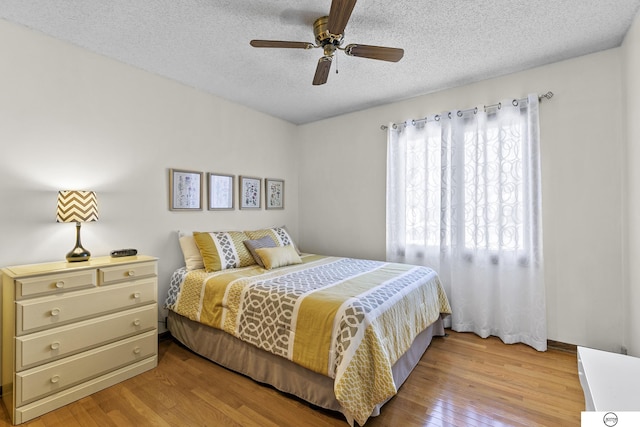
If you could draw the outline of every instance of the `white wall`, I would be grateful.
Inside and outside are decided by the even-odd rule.
[[[626,260],[628,264],[628,289],[625,298],[629,320],[628,325],[628,339],[629,353],[640,357],[640,222],[640,13],[636,18],[623,43],[624,67],[624,86],[626,113],[627,162],[627,211],[628,231],[627,236],[628,256]]]
[[[135,247],[141,253],[159,257],[159,299],[161,304],[167,292],[170,272],[182,264],[176,230],[200,230],[251,229],[271,225],[287,225],[295,237],[298,231],[297,149],[293,137],[296,126],[59,41],[5,21],[0,20],[0,185],[0,237],[0,266],[61,260],[74,245],[75,225],[55,223],[57,191],[63,189],[88,189],[97,191],[100,220],[82,225],[82,243],[94,256],[107,255],[114,248]],[[168,168],[285,179],[286,205],[283,211],[229,211],[173,212],[168,210]],[[158,315],[164,319],[164,309]]]
[[[542,148],[544,249],[549,339],[618,351],[624,342],[622,306],[623,288],[623,225],[622,220],[624,131],[623,133],[620,48],[602,52],[482,82],[302,126],[298,129],[302,147],[300,165],[300,242],[308,251],[380,259],[385,258],[385,215],[386,133],[380,130],[380,125],[415,118],[442,111],[496,102],[503,98],[520,97],[532,92],[541,93],[552,90],[556,97],[541,104],[541,142]]]

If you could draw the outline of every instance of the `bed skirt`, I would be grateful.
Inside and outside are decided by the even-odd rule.
[[[333,380],[326,376],[316,373],[278,356],[241,341],[233,336],[218,329],[193,321],[174,312],[168,311],[168,328],[174,338],[196,353],[224,367],[247,376],[258,382],[269,384],[283,392],[291,394],[319,407],[343,413],[342,408],[336,399],[333,389]],[[417,336],[409,350],[395,363],[392,369],[394,381],[398,389],[402,385],[421,358],[434,336],[445,336],[442,316]],[[371,416],[378,416],[383,403],[374,408]]]

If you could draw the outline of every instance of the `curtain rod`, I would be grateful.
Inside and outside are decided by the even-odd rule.
[[[543,94],[537,96],[540,102],[544,99],[550,100],[554,96],[553,92],[549,91]],[[465,112],[472,112],[477,113],[478,107],[465,110],[458,110],[457,114],[460,118]],[[485,105],[484,109],[485,113],[488,109],[495,108],[501,108],[501,103],[496,103],[498,104]],[[411,124],[415,125],[417,123],[422,122],[427,120],[426,116],[425,118],[411,120]],[[527,101],[527,98],[522,98],[520,99],[513,99],[513,105],[517,106],[519,102]],[[407,121],[399,124],[394,122],[391,126],[393,129],[397,129],[398,125],[407,124]],[[389,126],[385,125],[381,125],[380,128],[382,130],[387,130]],[[440,115],[436,115],[434,120],[438,121],[440,119]],[[449,112],[449,118],[451,118],[451,112]]]

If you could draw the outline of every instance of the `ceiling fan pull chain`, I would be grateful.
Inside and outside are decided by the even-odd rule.
[[[338,56],[340,55],[336,55],[335,57],[336,63],[336,74],[338,74]]]

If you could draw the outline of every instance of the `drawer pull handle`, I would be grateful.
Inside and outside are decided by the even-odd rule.
[[[60,343],[58,342],[53,342],[50,346],[51,350],[58,350],[60,346]]]
[[[55,283],[55,287],[59,289],[64,288],[65,282],[63,281],[59,281]]]
[[[133,323],[136,326],[140,326],[141,322],[139,319],[135,319]]]
[[[133,293],[132,297],[135,299],[139,299],[141,295],[140,292],[136,292],[134,293]]]
[[[50,313],[52,317],[53,316],[58,316],[60,314],[60,310],[59,308],[55,308],[53,309],[52,309]]]
[[[60,378],[58,375],[53,375],[55,376],[51,377],[50,381],[55,384],[55,383],[59,382]]]
[[[134,270],[130,270],[127,272],[128,276],[132,277],[135,276],[135,272]]]
[[[135,347],[134,352],[133,350],[134,354],[136,354],[137,355],[141,353],[141,349],[139,347]]]

